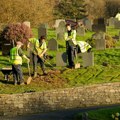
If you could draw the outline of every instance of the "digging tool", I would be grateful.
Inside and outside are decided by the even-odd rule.
[[[32,79],[30,71],[30,66],[28,61],[28,66],[29,76],[26,83],[27,85],[30,84]]]
[[[78,63],[78,59],[77,52],[75,49],[75,57],[76,61],[74,69],[75,67],[75,69],[80,68],[80,63]]]

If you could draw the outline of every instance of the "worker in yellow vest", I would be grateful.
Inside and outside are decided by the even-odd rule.
[[[30,38],[29,40],[28,47],[30,50],[32,55],[33,65],[33,70],[34,78],[37,77],[37,63],[40,63],[41,68],[43,72],[43,75],[47,75],[47,72],[45,71],[44,58],[45,54],[47,50],[47,46],[45,41],[45,37],[43,36],[41,36],[41,38],[39,40],[35,38]]]
[[[33,37],[34,38],[31,38],[27,41],[29,42],[27,47],[28,47],[29,50],[30,48],[30,56],[32,57],[30,57],[33,64],[33,76],[34,78],[37,77],[37,66],[38,56],[37,58],[39,45],[39,40]]]
[[[76,30],[72,30],[71,25],[69,24],[66,25],[67,30],[64,35],[64,38],[66,42],[66,50],[68,58],[69,68],[74,68],[74,64],[75,66],[74,62],[75,54],[76,44],[77,46],[76,39]]]
[[[45,54],[47,50],[47,46],[45,40],[45,36],[41,36],[39,40],[39,44],[38,57],[38,61],[40,64],[41,68],[43,72],[43,75],[47,75],[47,73],[45,69],[45,66],[44,62],[45,58]]]
[[[22,57],[26,59],[27,59],[28,63],[30,61],[29,58],[26,57],[26,55],[24,55],[22,50],[21,47],[23,45],[22,42],[18,41],[17,43],[16,41],[16,47],[13,47],[10,51],[10,61],[12,65],[13,76],[14,84],[15,85],[17,85],[20,81],[20,85],[24,85],[23,75],[21,67],[22,63]]]

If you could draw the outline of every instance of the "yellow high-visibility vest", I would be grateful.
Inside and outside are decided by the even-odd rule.
[[[22,58],[23,57],[19,56],[18,52],[18,48],[16,47],[15,47],[11,49],[10,52],[10,60],[11,64],[18,65],[18,64],[22,65]]]

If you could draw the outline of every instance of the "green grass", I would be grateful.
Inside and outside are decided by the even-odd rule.
[[[56,60],[56,53],[59,51],[65,51],[65,42],[62,40],[58,40],[59,48],[59,50],[57,51],[48,51],[48,54],[53,56],[54,58],[51,60],[47,62],[50,62],[52,64],[55,69],[60,71],[60,74],[53,75],[48,77],[48,78],[43,79],[39,78],[39,80],[33,80],[31,84],[30,85],[20,86],[15,86],[13,85],[12,76],[10,76],[11,81],[10,82],[6,84],[3,77],[4,77],[2,73],[0,71],[0,94],[8,94],[21,93],[33,91],[39,91],[46,90],[63,88],[68,87],[73,87],[86,85],[95,84],[105,83],[114,82],[119,82],[120,78],[120,72],[119,74],[120,66],[120,49],[110,49],[102,50],[96,51],[98,50],[93,49],[94,54],[94,58],[95,66],[91,66],[86,68],[81,67],[80,69],[68,69],[65,67],[57,67],[55,66]],[[9,57],[7,56],[2,56],[0,51],[0,68],[5,67],[11,66],[9,62]],[[23,60],[23,64],[22,67],[24,75],[25,80],[27,80],[28,76],[28,73],[27,64],[25,60]],[[90,39],[93,33],[88,31],[85,36],[77,36],[77,40],[85,40]],[[47,33],[48,34],[46,42],[48,43],[48,40],[52,38],[56,38],[55,31],[51,29],[49,29]],[[112,35],[118,34],[118,30],[110,28],[107,28],[109,33]],[[38,33],[36,28],[35,28],[33,29],[32,29],[35,36],[36,38],[38,35]],[[48,72],[51,68],[46,62],[47,70]],[[102,66],[103,62],[105,62],[109,65],[107,66]],[[42,74],[40,67],[38,67],[38,70],[39,74]],[[82,62],[80,57],[79,59],[80,63]],[[49,81],[45,79],[50,79],[50,81]],[[27,54],[26,50],[25,53]],[[31,69],[32,71],[32,66]],[[112,76],[111,74],[112,72]]]
[[[120,107],[116,107],[114,108],[110,108],[102,109],[91,111],[89,111],[87,112],[90,120],[113,120],[112,115],[113,114],[118,113],[116,112],[120,113]],[[80,114],[76,115],[74,120],[82,120],[81,117],[82,117],[82,113],[78,113]]]

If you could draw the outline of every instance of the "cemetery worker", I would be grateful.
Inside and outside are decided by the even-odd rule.
[[[39,40],[39,44],[38,55],[38,61],[40,64],[43,74],[43,75],[47,75],[47,72],[45,70],[45,63],[44,65],[45,58],[45,54],[47,50],[47,46],[45,40],[45,36],[41,36]]]
[[[69,24],[66,25],[67,30],[64,35],[64,38],[66,42],[66,50],[68,58],[69,67],[72,68],[74,67],[74,63],[75,51],[77,43],[76,42],[76,30],[72,30],[71,25]]]
[[[79,53],[90,52],[92,48],[87,42],[83,41],[77,41],[77,52]]]
[[[34,78],[37,77],[37,66],[38,56],[36,55],[38,55],[39,41],[39,40],[33,37],[34,38],[31,38],[28,40],[29,42],[27,47],[30,49],[31,60],[33,63],[33,72]]]
[[[10,52],[10,61],[12,64],[13,77],[14,81],[14,85],[18,84],[19,81],[21,86],[22,85],[24,84],[23,75],[21,67],[22,63],[22,57],[26,59],[27,59],[28,63],[30,61],[26,56],[26,54],[25,56],[21,48],[22,44],[23,46],[22,42],[18,41],[17,43],[16,41],[16,46],[11,49]]]

